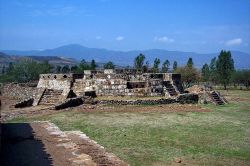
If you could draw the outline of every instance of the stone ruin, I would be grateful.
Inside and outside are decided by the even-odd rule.
[[[76,97],[91,96],[93,97],[98,96],[135,96],[139,97],[154,96],[161,96],[167,98],[174,98],[183,93],[184,92],[181,81],[181,74],[165,73],[138,73],[134,70],[110,70],[94,71],[87,70],[82,74],[41,74],[37,87],[39,91],[35,97],[33,105],[44,105],[55,104],[64,101],[68,98]]]
[[[223,105],[228,103],[228,102],[219,92],[212,89],[212,87],[208,86],[203,86],[195,85],[191,87],[190,87],[184,90],[187,91],[189,93],[197,94],[199,97],[199,103],[204,104],[208,103],[212,103],[216,105]]]
[[[5,86],[3,90],[3,95],[10,96],[19,96],[21,101],[15,105],[16,108],[41,105],[52,106],[56,109],[61,109],[73,106],[77,106],[85,103],[92,104],[96,103],[105,104],[132,105],[150,105],[159,104],[182,103],[180,104],[189,103],[213,103],[217,105],[221,105],[227,103],[226,99],[221,96],[218,92],[199,87],[198,85],[187,89],[184,91],[181,80],[181,74],[167,73],[141,73],[132,69],[128,70],[122,69],[116,70],[109,69],[105,70],[99,70],[97,71],[85,70],[83,74],[40,74],[40,78],[36,87],[25,86],[17,84],[10,84]],[[92,99],[97,96],[113,96],[114,100],[108,100],[102,99],[94,100]],[[118,96],[122,97],[127,96],[131,97],[131,100],[118,100]],[[132,101],[132,97],[137,98]]]
[[[74,74],[70,73],[66,74],[40,74],[39,82],[36,87],[29,87],[25,88],[15,84],[6,87],[3,91],[6,95],[10,94],[18,96],[18,92],[20,89],[20,95],[23,99],[21,102],[16,104],[16,107],[34,106],[41,105],[52,106],[56,109],[60,109],[80,105],[84,103],[88,103],[115,104],[125,105],[130,104],[134,105],[147,104],[151,105],[156,104],[185,103],[198,103],[199,96],[194,93],[184,93],[184,91],[181,80],[181,74],[167,73],[142,73],[132,69],[128,70],[123,69],[115,70],[109,69],[107,70],[99,70],[97,71],[85,70],[83,74]],[[97,96],[113,96],[114,100],[95,100],[92,99]],[[122,97],[127,96],[137,98],[134,100],[117,100],[118,95]],[[10,93],[12,87],[14,87],[15,91]]]

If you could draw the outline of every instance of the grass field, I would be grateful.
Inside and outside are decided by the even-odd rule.
[[[210,112],[160,112],[147,110],[149,107],[145,106],[146,112],[134,112],[130,111],[126,112],[106,111],[85,112],[81,111],[63,112],[45,116],[40,116],[15,119],[9,122],[19,122],[39,120],[49,120],[55,123],[63,130],[81,130],[100,144],[107,148],[107,150],[115,154],[125,161],[132,165],[144,166],[151,165],[159,166],[164,165],[180,165],[173,160],[180,157],[182,164],[189,165],[250,165],[250,91],[222,91],[230,102],[230,104],[223,106],[206,105],[202,106],[211,110]]]

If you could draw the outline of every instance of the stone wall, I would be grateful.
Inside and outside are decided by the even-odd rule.
[[[165,98],[157,99],[143,100],[137,99],[139,100],[102,100],[98,101],[100,105],[101,104],[105,104],[110,105],[116,104],[114,105],[150,105],[167,104],[177,103],[184,104],[194,104],[198,103],[198,95],[194,94],[184,94],[182,95],[181,95],[175,99],[176,98]]]
[[[103,100],[99,101],[99,104],[111,105],[115,104],[116,105],[151,105],[164,104],[168,104],[175,103],[176,101],[175,99],[169,98],[161,98],[163,99],[147,100]]]
[[[178,96],[176,99],[177,102],[183,104],[197,104],[199,100],[199,98],[198,94],[192,94],[186,93],[188,94],[183,94]]]
[[[83,77],[76,77],[75,74],[41,74],[39,82],[37,87],[57,90],[67,90],[72,89],[76,95],[80,97],[84,96],[85,92],[91,91],[95,91],[97,96],[166,96],[167,91],[165,91],[170,88],[164,88],[164,84],[162,83],[167,81],[171,83],[176,91],[176,95],[180,93],[179,86],[181,86],[180,75],[176,74],[166,73],[144,73],[128,72],[124,71],[123,73],[119,72],[118,73],[114,70],[95,71],[85,70]]]
[[[45,88],[59,90],[70,89],[73,81],[73,74],[41,74],[40,77],[37,87],[40,88]]]
[[[9,83],[11,84],[6,84],[2,89],[2,95],[8,97],[14,98],[20,100],[20,101],[23,100],[33,98],[35,96],[37,89],[36,87],[31,87],[25,85],[25,84]]]

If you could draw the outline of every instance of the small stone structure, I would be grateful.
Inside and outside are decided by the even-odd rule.
[[[152,99],[152,101],[143,101],[139,98],[132,104],[161,104],[167,104],[175,102],[184,103],[197,103],[198,99],[189,94],[184,94],[180,74],[166,73],[142,73],[135,70],[115,70],[109,69],[107,70],[93,71],[87,70],[82,74],[40,74],[39,83],[38,81],[37,87],[29,87],[22,89],[19,85],[13,84],[12,86],[15,91],[11,90],[11,94],[17,97],[19,92],[23,99],[33,99],[32,106],[41,105],[56,106],[59,108],[63,108],[74,103],[79,106],[82,97],[83,101],[85,96],[89,96],[93,97],[100,96],[124,96],[149,97],[158,97],[161,99]],[[20,102],[18,107],[26,104],[30,105],[30,102]],[[8,94],[10,87],[6,86],[4,93]],[[121,102],[122,104],[131,103],[131,101],[126,102]],[[101,103],[109,103],[109,101],[98,102]],[[120,101],[114,101],[114,103],[120,103]]]
[[[184,90],[190,93],[197,94],[199,97],[199,103],[204,104],[208,103],[212,103],[216,105],[223,105],[228,103],[228,101],[218,92],[211,89],[213,88],[209,87],[202,86],[196,85],[193,86],[186,89]]]
[[[64,101],[71,96],[75,97],[90,96],[155,96],[162,96],[168,98],[175,97],[184,92],[181,81],[181,74],[165,73],[139,73],[134,70],[115,70],[107,69],[109,70],[93,71],[87,70],[82,74],[41,74],[37,87],[41,93],[37,93],[35,100],[33,105],[44,104],[46,105],[53,104]]]

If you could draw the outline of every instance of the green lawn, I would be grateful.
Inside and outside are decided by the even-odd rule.
[[[211,112],[116,112],[115,111],[109,112],[81,112],[77,111],[67,112],[63,112],[51,115],[28,118],[21,118],[15,119],[9,122],[18,122],[38,120],[49,120],[55,123],[63,130],[81,130],[100,144],[107,148],[107,150],[115,154],[125,161],[132,165],[144,166],[149,165],[161,166],[162,165],[176,165],[177,163],[173,162],[174,158],[181,158],[182,162],[187,165],[250,165],[250,91],[222,91],[230,101],[230,104],[224,106],[204,105],[204,107],[211,109]]]

